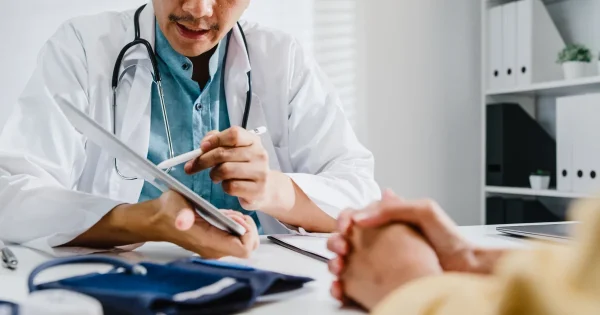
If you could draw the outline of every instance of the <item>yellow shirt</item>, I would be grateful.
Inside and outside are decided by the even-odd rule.
[[[600,202],[584,201],[572,213],[576,219],[582,223],[575,236],[575,243],[564,245],[539,243],[531,250],[513,252],[502,258],[492,275],[486,276],[452,273],[447,273],[441,276],[421,279],[400,288],[384,299],[373,311],[373,315],[418,314],[436,315],[441,314],[492,314],[496,315],[511,314],[543,314],[547,315],[564,314],[600,314]]]

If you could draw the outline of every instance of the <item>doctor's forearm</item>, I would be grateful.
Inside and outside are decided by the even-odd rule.
[[[270,187],[274,187],[271,198],[273,199],[270,205],[261,210],[282,222],[294,226],[301,227],[309,232],[322,233],[326,233],[333,232],[336,228],[336,220],[319,208],[294,182],[291,178],[284,174],[279,172],[272,172]]]
[[[100,248],[109,248],[152,241],[154,240],[148,231],[151,231],[149,219],[155,211],[155,205],[154,201],[149,201],[144,203],[129,205],[121,205],[114,208],[92,227],[64,246],[76,246]]]

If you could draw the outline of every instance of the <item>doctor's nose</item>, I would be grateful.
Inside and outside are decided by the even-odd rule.
[[[216,0],[189,0],[184,2],[182,8],[184,12],[186,12],[190,14],[196,18],[209,17],[213,15],[213,8],[215,4]]]

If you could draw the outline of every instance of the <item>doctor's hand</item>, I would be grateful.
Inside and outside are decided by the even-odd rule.
[[[353,228],[348,237],[350,250],[346,257],[346,268],[339,274],[338,291],[338,297],[342,295],[370,311],[383,299],[389,294],[398,288],[414,280],[441,274],[443,272],[438,259],[434,251],[421,234],[409,226],[402,224],[395,224],[377,228]]]
[[[247,210],[263,210],[282,206],[278,200],[277,189],[278,183],[282,183],[281,177],[286,175],[269,170],[269,163],[268,154],[262,144],[260,137],[238,126],[234,126],[222,132],[211,132],[201,141],[201,148],[204,153],[196,159],[188,162],[184,168],[186,173],[191,174],[210,169],[210,176],[214,183],[221,183],[224,191],[228,194],[238,198],[242,207]],[[290,188],[292,183],[287,179]]]
[[[204,258],[220,258],[226,256],[234,256],[246,259],[259,244],[257,228],[252,218],[235,211],[222,211],[228,216],[244,227],[247,231],[243,236],[238,237],[225,232],[213,226],[199,216],[185,198],[173,191],[168,191],[161,195],[160,198],[135,204],[121,204],[111,210],[93,226],[66,245],[100,248],[108,248],[148,242],[170,242],[200,255]]]
[[[258,247],[259,243],[257,228],[252,218],[235,211],[227,210],[222,212],[244,227],[248,231],[241,238],[225,232],[211,225],[192,210],[194,208],[182,196],[175,192],[170,191],[165,193],[158,199],[150,201],[155,209],[149,219],[149,230],[147,231],[152,239],[173,243],[198,254],[204,258],[214,259],[231,256],[246,258]]]

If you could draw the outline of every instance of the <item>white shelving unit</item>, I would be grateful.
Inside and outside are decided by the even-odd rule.
[[[573,199],[588,198],[594,198],[596,197],[585,194],[570,192],[563,192],[555,190],[535,190],[528,188],[501,187],[497,186],[486,186],[485,191],[487,193],[503,195],[509,195],[532,196],[544,197],[565,198]]]
[[[556,97],[581,94],[600,91],[600,75],[573,80],[562,80],[547,82],[535,83],[528,86],[521,86],[513,88],[493,89],[488,88],[489,47],[488,34],[489,8],[517,0],[481,0],[482,32],[482,68],[482,104],[483,108],[481,116],[482,140],[481,191],[483,198],[481,198],[481,221],[484,225],[486,221],[486,197],[491,196],[523,196],[570,200],[584,198],[599,198],[595,196],[574,192],[565,192],[554,190],[535,190],[527,188],[508,187],[486,186],[486,115],[487,105],[491,103],[510,102],[518,102],[524,105],[525,109],[537,119],[537,115],[545,110],[553,111]],[[585,23],[579,19],[585,19],[586,9],[581,9],[580,5],[585,2],[595,10],[600,10],[600,1],[590,0],[541,0],[547,7],[556,5],[553,11],[558,11],[567,6],[574,6],[556,22],[557,26],[563,30],[571,37],[575,33],[585,33],[590,27]],[[583,43],[594,48],[600,47],[600,39],[595,41],[589,38],[597,37],[598,33],[590,34],[589,32],[583,35]],[[579,42],[581,38],[564,38],[567,43],[571,43],[575,40]],[[551,116],[546,112],[541,115],[547,117],[555,117],[553,112]],[[599,51],[593,51],[596,61]],[[560,23],[569,25],[558,25]],[[600,123],[600,116],[597,121]]]
[[[487,90],[486,95],[490,97],[495,97],[507,95],[518,96],[540,97],[547,96],[554,97],[600,91],[600,76],[594,76],[572,80],[565,80],[533,84],[529,86],[507,89]]]

